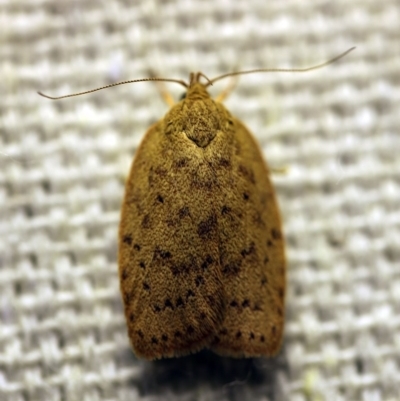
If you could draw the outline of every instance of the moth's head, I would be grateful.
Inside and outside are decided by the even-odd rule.
[[[189,78],[189,82],[187,85],[187,90],[181,95],[179,100],[187,100],[191,101],[202,100],[209,98],[210,96],[206,88],[211,85],[211,82],[203,73],[199,72],[197,73],[191,73]],[[205,78],[206,82],[202,84],[201,79],[202,77]]]

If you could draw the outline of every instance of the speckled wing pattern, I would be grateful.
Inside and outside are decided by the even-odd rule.
[[[191,161],[190,156],[177,156],[177,149],[172,148],[162,129],[162,123],[158,123],[149,130],[134,160],[123,206],[120,230],[121,243],[119,260],[121,284],[130,338],[136,354],[149,359],[182,355],[201,349],[210,342],[225,316],[225,296],[219,264],[218,229],[214,201],[202,183],[213,178],[205,166],[197,166],[197,171],[192,170],[197,160]],[[193,142],[183,139],[183,146],[195,146]],[[187,180],[192,176],[194,184],[187,190]]]
[[[199,147],[182,132],[174,133],[173,141],[165,132],[165,124],[162,120],[149,129],[136,155],[127,184],[120,225],[119,270],[129,336],[136,354],[149,359],[183,355],[208,347],[220,354],[238,357],[247,356],[272,355],[278,351],[283,331],[285,262],[280,220],[274,193],[266,166],[256,142],[240,121],[232,118],[230,136],[221,130],[207,147]]]
[[[278,352],[282,340],[284,320],[285,264],[284,245],[280,217],[274,190],[270,181],[269,174],[258,145],[247,129],[239,120],[235,119],[235,136],[237,153],[232,159],[231,173],[218,175],[219,184],[229,191],[219,209],[218,223],[220,239],[220,256],[223,286],[225,290],[226,312],[223,323],[219,329],[211,345],[212,350],[220,354],[239,357],[248,356],[270,356]],[[238,234],[233,237],[233,232]]]

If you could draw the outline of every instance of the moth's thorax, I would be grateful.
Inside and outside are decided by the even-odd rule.
[[[216,102],[211,98],[203,84],[195,83],[190,86],[184,99],[171,109],[165,118],[165,128],[166,134],[178,134],[183,133],[199,147],[204,148],[208,146],[213,140],[219,131],[226,132],[232,130],[233,123],[230,114],[222,104]]]

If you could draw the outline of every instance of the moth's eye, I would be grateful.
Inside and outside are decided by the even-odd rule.
[[[186,98],[186,92],[182,93],[182,94],[179,98],[180,101]]]

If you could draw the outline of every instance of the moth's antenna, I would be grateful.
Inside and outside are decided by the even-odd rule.
[[[97,88],[81,92],[55,97],[47,95],[41,92],[37,92],[39,95],[52,100],[57,100],[72,97],[88,94],[105,89],[117,86],[131,83],[151,81],[172,82],[180,84],[186,88],[189,88],[190,84],[193,83],[192,80],[197,82],[201,76],[207,79],[208,83],[204,86],[207,87],[220,80],[227,77],[260,72],[305,72],[321,68],[337,61],[342,58],[355,49],[354,46],[343,53],[321,64],[305,68],[283,69],[279,68],[265,69],[258,69],[227,73],[210,80],[203,74],[199,72],[196,76],[196,79],[191,78],[191,82],[188,84],[182,80],[167,78],[159,78],[155,77],[124,81],[111,84]]]
[[[173,82],[178,83],[187,88],[190,86],[182,80],[174,79],[163,78],[151,77],[153,78],[148,78],[133,80],[129,80],[115,83],[104,86],[97,88],[81,92],[66,95],[55,97],[50,96],[45,94],[41,92],[36,92],[40,95],[44,97],[52,100],[56,100],[88,94],[98,91],[116,86],[132,83],[139,82],[152,81],[156,81]]]
[[[245,71],[233,72],[224,74],[217,77],[211,80],[206,86],[207,87],[224,78],[234,76],[253,73],[262,72],[305,72],[313,70],[318,69],[331,64],[337,61],[345,56],[357,47],[352,47],[339,55],[327,61],[317,65],[305,68],[301,68],[285,69],[281,68],[261,69],[257,69]]]

